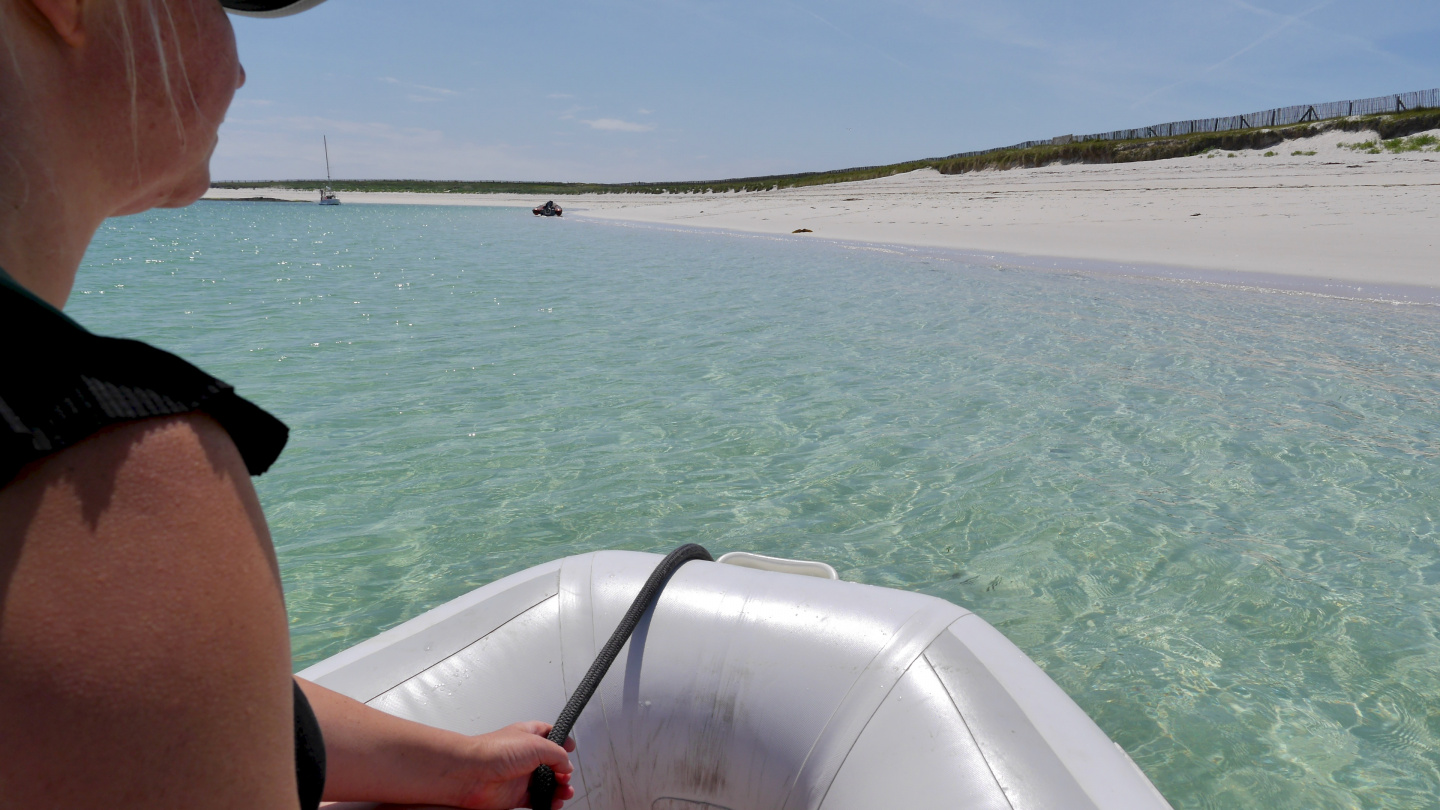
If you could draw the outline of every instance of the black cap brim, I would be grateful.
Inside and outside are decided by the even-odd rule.
[[[221,4],[230,12],[244,16],[261,17],[280,17],[292,15],[316,6],[324,0],[221,0]]]

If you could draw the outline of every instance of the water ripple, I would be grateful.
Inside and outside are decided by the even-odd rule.
[[[299,667],[481,584],[556,556],[603,548],[662,550],[684,542],[830,561],[849,579],[930,593],[973,608],[1025,649],[1131,754],[1177,808],[1435,807],[1440,790],[1440,646],[1433,607],[1440,596],[1440,468],[1434,415],[1440,411],[1440,337],[1433,310],[1182,284],[1026,272],[827,246],[537,220],[514,210],[205,203],[108,222],[86,261],[71,310],[94,330],[146,339],[187,356],[288,421],[295,433],[277,468],[257,482],[280,552]]]

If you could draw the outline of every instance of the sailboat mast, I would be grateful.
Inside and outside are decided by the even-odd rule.
[[[319,205],[338,205],[341,203],[331,189],[331,172],[328,155],[328,137],[322,134],[322,142],[324,149],[326,168],[326,183],[320,190],[320,194]]]

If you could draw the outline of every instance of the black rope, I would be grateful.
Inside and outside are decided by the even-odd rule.
[[[655,601],[671,575],[685,563],[692,560],[714,561],[707,549],[695,544],[685,544],[668,554],[653,571],[631,604],[628,610],[559,715],[548,737],[554,743],[563,745],[579,715],[588,702],[623,646],[630,637],[645,612]],[[541,765],[532,773],[529,785],[530,807],[534,810],[550,810],[558,784],[553,771],[549,766]]]

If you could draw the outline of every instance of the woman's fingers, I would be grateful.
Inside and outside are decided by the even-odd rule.
[[[536,743],[539,747],[538,754],[541,764],[550,766],[557,776],[570,774],[574,769],[565,749],[543,738]]]
[[[563,784],[557,788],[552,805],[552,810],[558,810],[564,802],[574,798],[574,789],[567,785]]]
[[[523,721],[511,725],[512,727],[531,734],[542,737],[546,737],[550,732],[553,727],[552,725],[541,721]]]
[[[559,810],[564,802],[574,798],[576,792],[570,785],[570,774],[556,774],[558,784],[552,802],[552,810]],[[520,800],[527,808],[531,803],[531,797],[527,790],[520,796]]]
[[[522,721],[509,727],[542,739],[545,743],[538,750],[542,752],[539,763],[551,766],[558,773],[568,773],[573,769],[567,757],[561,755],[561,751],[568,753],[575,751],[575,743],[573,737],[567,737],[563,747],[556,746],[548,740],[547,736],[553,728],[552,724],[545,723],[540,721]]]
[[[519,729],[528,733],[547,738],[553,728],[552,724],[545,723],[541,721],[523,721],[518,723],[512,724],[512,727]],[[574,751],[574,741],[573,737],[567,737],[565,743],[565,747],[567,751]]]

